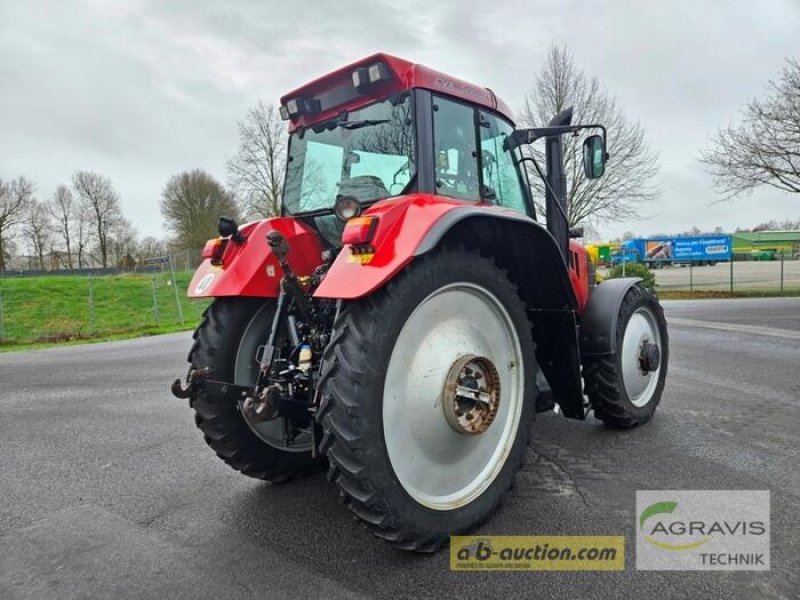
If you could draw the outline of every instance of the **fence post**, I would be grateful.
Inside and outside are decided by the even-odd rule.
[[[626,255],[624,251],[623,250],[622,257],[622,277],[624,278],[626,275]]]
[[[730,291],[731,295],[733,294],[734,290],[734,265],[735,255],[731,254],[730,265]]]
[[[93,279],[91,273],[89,273],[88,278],[88,301],[89,319],[89,323],[90,333],[94,333],[96,328],[96,323],[94,306],[93,289]]]
[[[689,265],[689,276],[690,282],[689,280],[690,293],[693,293],[693,264],[690,260]]]
[[[181,325],[185,325],[183,312],[176,281],[172,254],[169,257],[169,262],[172,281],[174,291],[175,295],[176,304],[178,312]]]
[[[5,339],[4,312],[3,305],[2,293],[2,289],[0,289],[0,342],[3,342]]]
[[[157,294],[156,287],[157,289],[156,278],[156,274],[154,271],[152,279],[152,293],[153,311],[154,321],[157,327],[159,324],[159,319],[157,299]]]
[[[784,257],[785,251],[781,248],[781,253],[780,276],[780,295],[783,296],[784,294]]]

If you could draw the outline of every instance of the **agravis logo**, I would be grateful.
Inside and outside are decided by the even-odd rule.
[[[637,568],[652,569],[699,569],[752,570],[769,569],[769,491],[691,491],[637,491]]]

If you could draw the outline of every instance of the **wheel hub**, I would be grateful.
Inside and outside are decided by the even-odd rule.
[[[451,367],[446,378],[442,396],[442,402],[445,418],[450,427],[458,433],[466,435],[479,435],[487,431],[496,417],[499,406],[500,394],[500,377],[494,365],[488,358],[469,354],[456,360]]]
[[[660,351],[657,345],[646,340],[642,345],[639,358],[640,369],[645,373],[657,371],[660,363]]]

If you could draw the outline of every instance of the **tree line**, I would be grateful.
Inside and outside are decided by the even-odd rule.
[[[146,259],[174,252],[189,257],[186,267],[195,265],[206,240],[215,236],[218,216],[225,215],[234,218],[262,218],[278,214],[284,177],[286,136],[284,125],[274,107],[259,102],[239,124],[240,144],[238,151],[227,163],[228,188],[200,168],[170,176],[161,193],[160,209],[171,235],[165,238],[148,236],[140,239],[122,210],[119,196],[109,177],[89,170],[76,170],[69,183],[59,184],[50,198],[37,197],[35,184],[22,174],[11,180],[0,179],[0,272],[13,267],[40,270],[79,269],[94,267],[131,269]]]
[[[645,237],[649,238],[692,237],[710,235],[723,235],[731,233],[730,231],[725,229],[721,226],[717,226],[712,229],[702,229],[696,226],[694,226],[689,229],[676,233],[666,233],[660,232],[644,236],[632,231],[626,231],[618,237],[610,240],[612,242],[618,242]],[[800,231],[800,217],[796,220],[790,219],[764,221],[752,227],[736,227],[732,233],[749,233],[769,231]]]
[[[80,268],[91,266],[108,267],[135,253],[137,243],[135,231],[122,213],[118,196],[109,178],[92,171],[75,171],[69,184],[59,185],[50,198],[40,199],[35,195],[36,186],[22,174],[9,181],[0,179],[0,270],[7,270],[10,260],[20,251],[19,244],[25,246],[32,260],[29,266],[37,269]]]

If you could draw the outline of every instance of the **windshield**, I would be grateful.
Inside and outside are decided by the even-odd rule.
[[[292,134],[289,146],[289,159],[284,196],[284,211],[293,215],[328,210],[332,210],[337,196],[355,196],[362,204],[397,195],[405,192],[416,172],[414,156],[414,131],[409,94],[394,102],[386,100],[346,114],[334,120]]]

